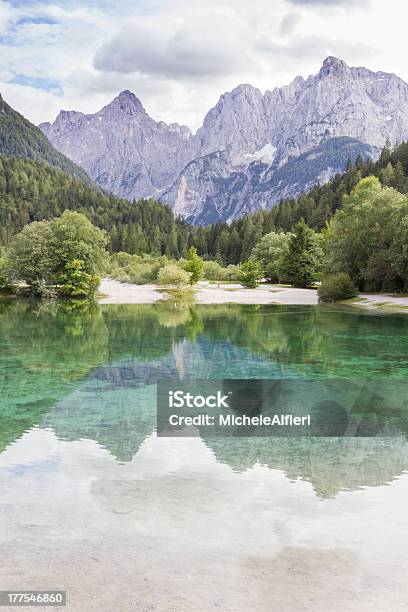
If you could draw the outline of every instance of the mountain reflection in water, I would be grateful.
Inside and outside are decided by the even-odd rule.
[[[144,442],[156,433],[156,383],[158,379],[273,378],[368,381],[378,386],[382,380],[394,380],[397,388],[408,372],[408,319],[403,315],[378,315],[340,307],[250,306],[195,306],[183,309],[170,304],[115,306],[85,306],[52,303],[36,304],[4,302],[0,308],[0,399],[0,453],[32,428],[52,429],[60,440],[93,439],[121,463],[131,462]],[[240,473],[258,464],[283,472],[289,480],[301,479],[310,482],[319,497],[333,497],[340,491],[388,484],[408,469],[407,420],[403,403],[398,403],[398,393],[388,407],[374,407],[376,420],[391,419],[394,436],[388,438],[380,428],[375,436],[356,438],[223,438],[202,434],[196,443],[206,445],[217,461]]]

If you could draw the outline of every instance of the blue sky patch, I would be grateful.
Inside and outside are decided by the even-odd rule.
[[[50,78],[35,77],[29,76],[22,74],[16,74],[13,79],[9,81],[9,83],[32,87],[36,89],[41,89],[52,93],[55,95],[63,95],[63,89],[58,81]]]

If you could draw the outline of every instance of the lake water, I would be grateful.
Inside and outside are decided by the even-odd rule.
[[[58,589],[67,590],[67,610],[80,611],[269,611],[406,611],[408,606],[408,443],[408,408],[399,396],[408,372],[408,315],[387,315],[343,307],[223,306],[177,307],[172,304],[103,306],[36,304],[7,301],[0,304],[0,590]],[[364,406],[377,425],[371,436],[324,438],[160,438],[156,436],[156,383],[158,379],[272,378],[365,381],[375,389],[384,380],[396,391],[389,404]]]

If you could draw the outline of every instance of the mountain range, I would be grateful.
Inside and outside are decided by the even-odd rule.
[[[129,91],[124,91],[98,113],[89,114],[73,111],[61,111],[53,123],[44,123],[39,126],[54,147],[87,172],[101,188],[127,199],[154,197],[170,205],[176,214],[195,224],[208,224],[219,220],[227,221],[263,208],[270,208],[282,198],[295,197],[318,182],[324,183],[358,156],[376,158],[387,141],[393,145],[408,138],[408,84],[393,74],[351,67],[339,58],[328,57],[317,74],[304,79],[298,75],[290,85],[264,92],[246,83],[223,95],[205,117],[202,125],[194,135],[187,126],[153,121],[137,97]]]

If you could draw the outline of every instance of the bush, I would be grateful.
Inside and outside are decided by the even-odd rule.
[[[240,266],[232,264],[229,264],[227,268],[222,268],[223,274],[223,279],[221,280],[238,280],[238,279],[240,272]]]
[[[205,261],[203,267],[203,275],[205,279],[210,280],[221,280],[222,266],[218,262],[214,261]]]
[[[205,261],[203,268],[203,276],[206,280],[215,281],[228,281],[237,280],[239,272],[239,267],[231,264],[227,267],[222,267],[218,262],[214,261]]]
[[[239,282],[246,288],[255,288],[258,286],[261,279],[263,275],[263,273],[257,261],[253,260],[249,260],[242,265],[238,277]]]
[[[197,252],[195,247],[190,247],[188,253],[188,257],[187,261],[185,265],[185,271],[190,274],[190,284],[192,285],[197,283],[202,273],[204,263],[202,258],[198,256]]]
[[[121,282],[129,282],[137,285],[155,282],[160,269],[170,262],[166,256],[155,257],[150,255],[132,255],[122,252],[115,254],[111,254],[108,269],[108,274],[113,278]]]
[[[88,298],[94,296],[100,284],[100,278],[96,275],[87,273],[85,270],[85,265],[83,261],[75,259],[69,262],[65,266],[65,270],[59,277],[59,281],[58,294],[65,297],[80,298]]]
[[[157,278],[159,285],[164,286],[172,286],[179,287],[187,285],[191,283],[191,273],[184,270],[174,264],[169,264],[160,269]]]
[[[340,272],[324,277],[318,290],[319,302],[334,302],[349,299],[357,295],[358,291],[356,287],[353,284],[349,275],[344,272]]]
[[[129,275],[127,273],[124,269],[119,268],[111,271],[111,277],[116,280],[120,282],[127,283],[131,282],[130,281]]]
[[[131,283],[141,285],[146,284],[152,282],[156,279],[157,273],[157,269],[153,269],[151,265],[142,264],[132,265],[127,268],[127,273],[129,277]]]
[[[115,264],[121,268],[123,268],[136,260],[136,261],[140,260],[140,257],[138,256],[131,255],[125,252],[119,252],[114,254],[113,253],[110,257],[110,261],[111,265]]]

